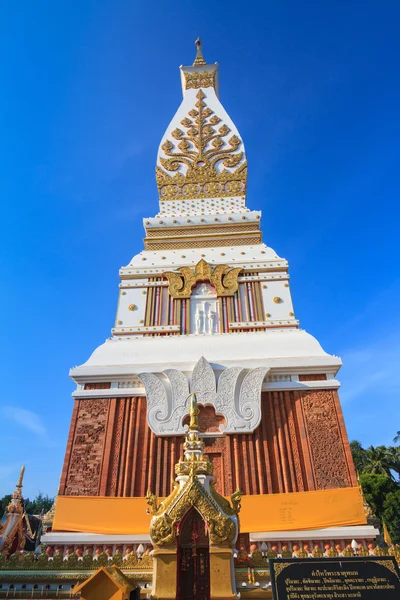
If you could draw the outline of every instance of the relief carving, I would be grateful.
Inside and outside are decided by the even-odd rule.
[[[196,393],[199,405],[210,405],[214,407],[217,414],[224,418],[225,423],[221,422],[220,430],[226,433],[241,432],[252,432],[258,427],[261,417],[261,389],[263,380],[269,369],[262,367],[251,370],[246,370],[236,367],[226,369],[221,373],[217,387],[215,372],[203,356],[195,366],[192,373],[189,392]],[[169,369],[161,373],[143,373],[139,374],[146,391],[148,410],[148,423],[153,432],[158,435],[177,435],[185,433],[184,417],[188,414],[188,405],[189,385],[186,375],[173,369]]]
[[[342,439],[334,403],[333,392],[329,390],[306,392],[302,394],[302,403],[314,469],[317,489],[325,489],[351,486],[351,482]]]
[[[116,426],[115,437],[115,441],[113,447],[113,459],[111,476],[110,493],[111,496],[117,496],[117,490],[118,474],[120,458],[121,446],[122,431],[123,427],[124,411],[124,405],[125,399],[121,399],[118,403],[117,408],[118,414]]]
[[[292,410],[290,410],[287,417],[291,444],[297,484],[297,491],[304,491],[304,485],[302,473],[300,455],[297,441],[298,437]]]
[[[80,400],[74,440],[72,445],[72,449],[65,491],[65,495],[98,495],[100,474],[102,462],[106,428],[109,400],[105,399],[88,400]]]
[[[196,393],[197,399],[199,404],[215,404],[216,388],[216,382],[214,372],[211,366],[205,358],[202,356],[195,366],[193,370],[190,389],[191,393]]]

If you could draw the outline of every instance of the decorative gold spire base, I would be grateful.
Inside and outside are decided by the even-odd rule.
[[[149,491],[146,497],[153,516],[150,527],[150,536],[154,547],[153,556],[153,582],[152,599],[157,600],[175,600],[177,585],[177,558],[180,554],[177,550],[180,546],[180,527],[184,528],[185,519],[192,509],[196,509],[202,520],[208,541],[210,597],[222,600],[235,600],[236,591],[233,563],[233,548],[239,533],[239,517],[241,492],[239,490],[231,496],[232,504],[215,491],[212,478],[213,465],[204,454],[204,443],[199,436],[198,409],[196,395],[192,393],[189,397],[189,407],[190,423],[184,446],[184,456],[176,466],[177,478],[174,490],[165,500],[158,504],[156,496]]]
[[[204,457],[204,443],[199,436],[199,429],[198,418],[199,410],[195,393],[191,394],[189,404],[190,423],[184,446],[184,458],[180,459],[175,468],[177,475],[177,482],[171,494],[159,504],[155,495],[148,491],[146,498],[148,503],[151,507],[153,516],[150,533],[153,544],[157,547],[176,543],[176,526],[190,508],[194,506],[208,525],[210,536],[210,544],[229,545],[235,541],[238,534],[238,514],[240,510],[240,503],[241,493],[238,489],[231,497],[232,505],[222,496],[216,492],[212,478],[213,466],[208,457]]]

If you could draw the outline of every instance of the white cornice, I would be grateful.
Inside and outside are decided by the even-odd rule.
[[[276,541],[313,540],[343,540],[354,539],[358,540],[365,539],[374,539],[380,532],[372,526],[366,525],[360,526],[337,527],[305,530],[298,530],[274,532],[264,532],[250,533],[250,542]]]
[[[261,211],[251,211],[247,209],[240,212],[228,212],[225,214],[193,214],[188,221],[187,215],[164,216],[148,217],[143,219],[143,224],[146,229],[153,229],[185,227],[189,229],[193,226],[204,226],[205,232],[208,224],[214,226],[223,224],[252,223],[260,223],[262,214]]]
[[[53,545],[54,544],[73,544],[77,545],[84,544],[137,544],[141,543],[146,544],[151,543],[150,536],[149,534],[114,535],[108,534],[83,533],[75,532],[50,532],[41,536],[41,543]]]
[[[333,379],[328,380],[300,382],[299,381],[283,382],[264,382],[262,386],[262,391],[274,391],[316,389],[338,389],[340,386],[340,381]],[[84,390],[79,388],[72,393],[72,398],[104,398],[127,397],[141,397],[145,396],[145,391],[144,387],[135,387],[125,388],[111,387],[113,388],[98,390]]]

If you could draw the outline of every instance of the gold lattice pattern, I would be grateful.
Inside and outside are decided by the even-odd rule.
[[[197,101],[195,106],[181,122],[182,128],[176,128],[170,133],[176,144],[168,138],[162,145],[162,150],[168,158],[160,157],[161,169],[158,165],[155,173],[161,201],[216,197],[231,197],[245,194],[247,175],[247,163],[244,159],[244,153],[239,149],[243,141],[236,135],[231,135],[231,129],[225,124],[221,124],[221,119],[204,103],[205,93],[200,89],[196,95]],[[187,171],[184,175],[178,172],[184,165]],[[234,170],[230,171],[221,167],[226,167]]]
[[[160,228],[148,229],[146,233],[148,238],[157,238],[185,236],[221,234],[252,233],[258,233],[259,229],[259,222],[254,223],[236,224],[195,226]]]
[[[261,231],[256,236],[236,237],[215,237],[215,239],[208,240],[202,239],[183,239],[179,241],[154,241],[145,239],[145,246],[146,250],[165,250],[184,249],[218,247],[249,245],[261,244]]]

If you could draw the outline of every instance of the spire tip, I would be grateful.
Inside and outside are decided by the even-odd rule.
[[[189,408],[190,421],[189,430],[193,431],[198,431],[199,429],[198,417],[199,413],[200,412],[198,407],[197,402],[196,394],[192,393],[190,396],[190,410]]]
[[[197,50],[195,59],[193,63],[193,66],[205,65],[207,64],[205,60],[204,59],[202,52],[202,42],[200,38],[198,37],[195,42],[195,45]]]

